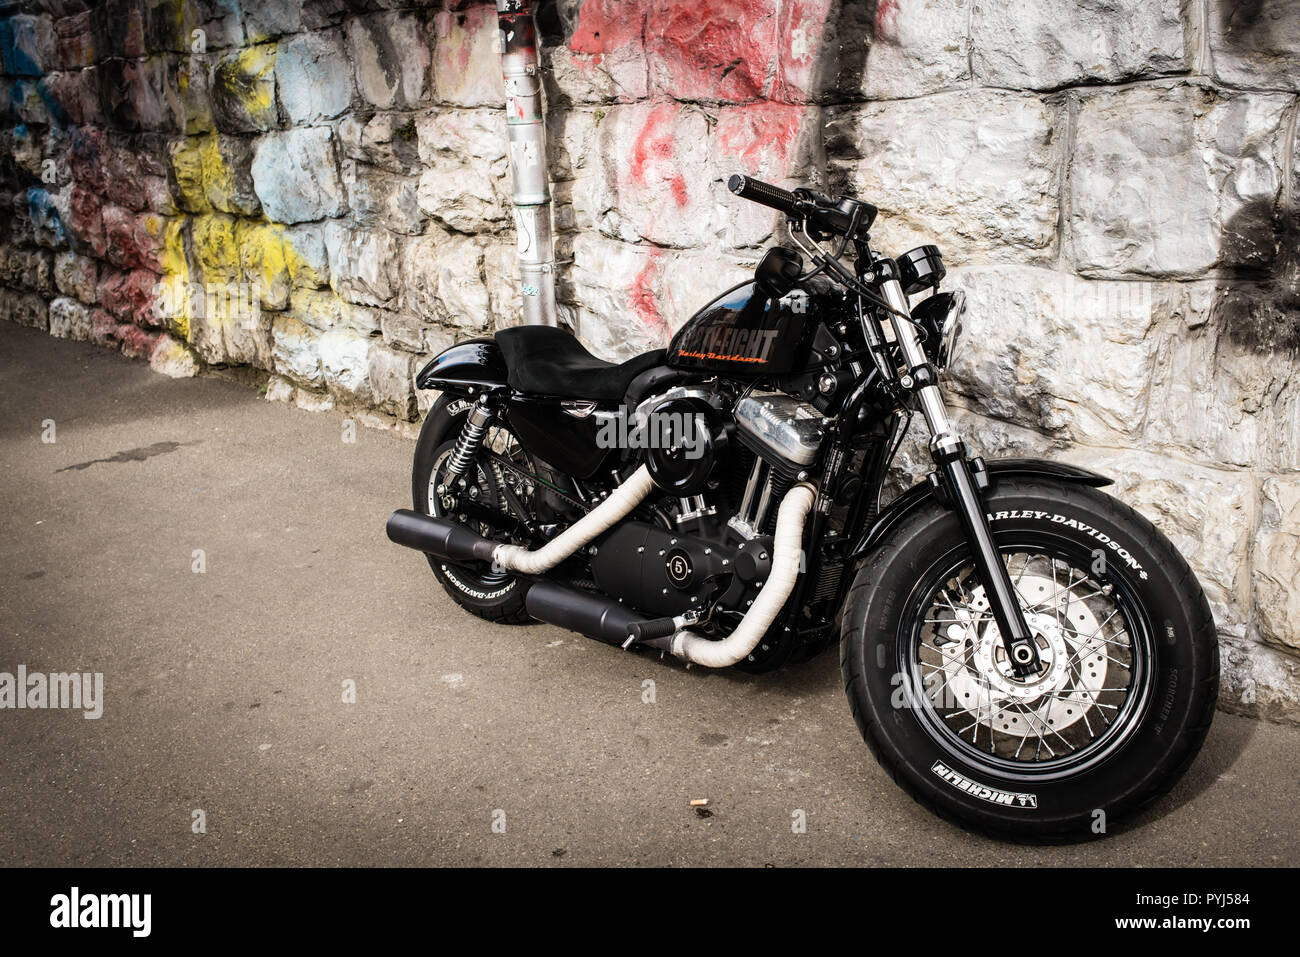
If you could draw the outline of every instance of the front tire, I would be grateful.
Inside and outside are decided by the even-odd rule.
[[[1209,728],[1218,687],[1218,647],[1210,609],[1190,567],[1163,534],[1133,510],[1096,489],[1054,482],[1003,477],[985,498],[996,541],[1015,580],[1044,665],[1041,675],[1021,681],[1010,672],[956,514],[932,502],[907,516],[861,567],[847,601],[841,645],[842,670],[854,718],[880,763],[912,797],[943,817],[994,837],[1029,843],[1059,843],[1095,839],[1169,790],[1195,757]]]

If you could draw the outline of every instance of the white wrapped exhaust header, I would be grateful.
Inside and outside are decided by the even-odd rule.
[[[686,630],[679,631],[671,639],[669,648],[674,655],[699,665],[715,668],[732,666],[745,659],[760,642],[791,595],[801,569],[803,530],[815,500],[815,488],[807,483],[800,483],[791,488],[782,499],[777,515],[771,572],[751,607],[735,630],[726,638],[717,640]]]
[[[685,629],[677,632],[669,639],[668,648],[676,657],[713,669],[731,666],[745,659],[757,646],[791,596],[801,570],[803,529],[815,500],[815,488],[806,482],[791,487],[782,500],[776,516],[771,572],[744,618],[730,636],[718,641]],[[644,465],[591,512],[541,548],[534,551],[512,544],[499,544],[492,552],[492,561],[505,569],[533,575],[545,573],[624,519],[649,495],[655,485]]]
[[[505,569],[533,575],[540,574],[553,568],[626,517],[648,496],[654,485],[646,466],[642,465],[622,484],[594,509],[540,549],[530,550],[517,545],[503,544],[493,550],[492,561]]]

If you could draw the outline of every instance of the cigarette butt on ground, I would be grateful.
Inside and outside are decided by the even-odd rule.
[[[707,798],[699,798],[690,800],[690,807],[702,807],[707,806],[711,801]]]

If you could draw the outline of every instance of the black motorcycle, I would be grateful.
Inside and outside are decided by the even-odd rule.
[[[1035,459],[984,460],[971,452],[949,418],[938,382],[962,333],[963,293],[938,291],[946,271],[938,248],[924,245],[893,259],[872,252],[868,234],[878,210],[854,197],[785,190],[739,175],[728,181],[732,193],[785,213],[794,246],[767,250],[751,280],[724,293],[689,320],[664,349],[616,365],[594,358],[564,329],[528,325],[452,346],[422,369],[416,384],[442,393],[422,425],[413,468],[414,510],[398,510],[387,523],[392,541],[427,553],[435,575],[455,601],[477,616],[502,624],[541,620],[627,649],[652,648],[699,665],[762,672],[813,656],[839,638],[843,676],[854,719],[878,760],[915,799],[943,816],[992,835],[1019,841],[1055,842],[1088,839],[1167,792],[1197,754],[1211,722],[1218,686],[1218,649],[1212,615],[1193,572],[1163,533],[1130,508],[1098,490],[1111,481],[1086,469]],[[929,430],[933,472],[881,508],[886,472],[918,407]]]

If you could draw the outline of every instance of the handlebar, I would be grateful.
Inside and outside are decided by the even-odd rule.
[[[795,194],[759,180],[740,174],[733,174],[728,181],[728,189],[737,196],[769,207],[788,215],[797,215],[798,200]]]
[[[855,238],[864,239],[877,213],[874,206],[846,197],[836,200],[806,189],[790,192],[762,181],[740,174],[733,174],[728,181],[728,189],[735,195],[769,207],[793,218],[802,217],[816,228],[830,234],[844,236],[848,234],[854,210],[861,207]]]

